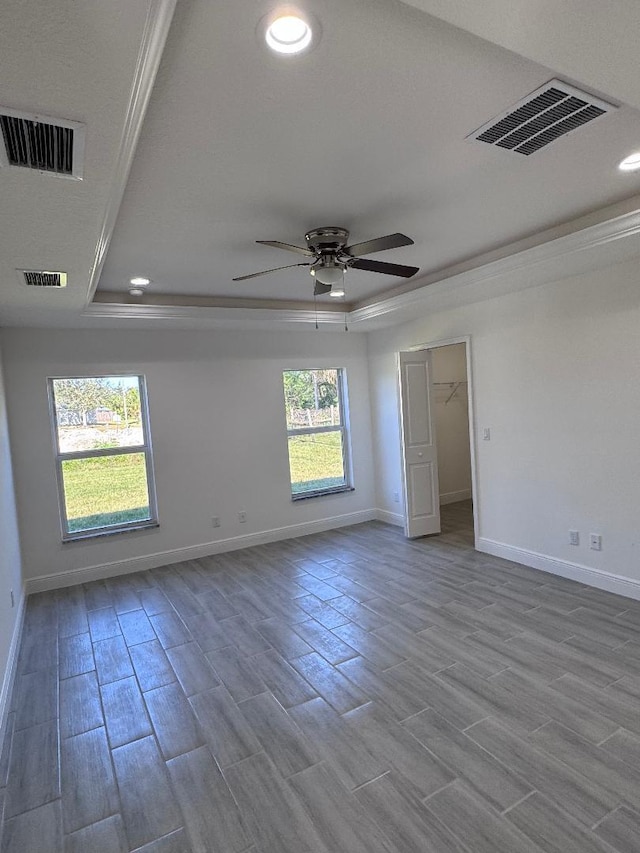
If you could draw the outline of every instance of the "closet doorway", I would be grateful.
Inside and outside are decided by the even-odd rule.
[[[399,370],[405,523],[405,533],[409,538],[440,533],[455,534],[458,530],[462,538],[475,542],[478,533],[473,418],[473,400],[470,363],[470,341],[468,336],[419,346],[399,354]]]

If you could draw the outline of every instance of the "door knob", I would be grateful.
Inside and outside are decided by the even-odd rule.
[[[418,455],[420,457],[424,456],[423,455],[423,452],[419,452]]]

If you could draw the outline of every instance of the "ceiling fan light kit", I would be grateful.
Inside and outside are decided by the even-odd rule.
[[[345,271],[343,266],[328,263],[324,265],[320,261],[316,267],[312,267],[310,271],[317,281],[323,284],[332,286],[342,281]]]
[[[146,288],[150,283],[150,279],[145,277],[137,276],[130,279],[129,295],[136,297],[144,295]]]
[[[414,241],[405,235],[398,232],[382,237],[356,244],[348,245],[349,230],[334,225],[313,229],[305,234],[306,247],[299,246],[278,241],[255,241],[259,244],[282,249],[307,257],[308,261],[268,270],[234,278],[233,281],[241,281],[292,267],[308,266],[310,274],[315,278],[314,296],[329,294],[336,298],[345,296],[344,275],[349,268],[409,278],[418,272],[420,268],[367,259],[360,256],[367,254],[412,245]]]

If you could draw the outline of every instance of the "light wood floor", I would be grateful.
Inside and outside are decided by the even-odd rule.
[[[1,759],[2,853],[203,853],[614,853],[640,851],[640,604],[473,551],[469,503],[443,508],[443,536],[408,542],[397,528],[371,523],[30,597],[8,732]]]

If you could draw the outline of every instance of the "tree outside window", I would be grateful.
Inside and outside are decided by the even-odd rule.
[[[348,437],[345,416],[345,378],[342,368],[326,369],[286,370],[283,375],[289,454],[292,498],[307,497],[351,489],[348,462]]]

